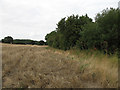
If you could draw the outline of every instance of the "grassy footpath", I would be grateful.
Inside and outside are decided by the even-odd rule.
[[[74,60],[78,60],[80,63],[80,70],[82,74],[81,75],[83,76],[81,76],[84,81],[92,81],[102,85],[102,87],[117,87],[118,83],[118,59],[117,54],[113,55],[111,55],[103,54],[102,52],[95,50],[97,51],[93,50],[81,50],[83,51],[75,49],[74,49],[66,51],[64,51],[52,48],[49,47],[48,49],[52,50],[54,52],[64,54],[67,56],[69,56]]]

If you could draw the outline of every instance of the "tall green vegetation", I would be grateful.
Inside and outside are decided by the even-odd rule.
[[[108,52],[114,53],[114,52],[118,47],[118,33],[120,29],[117,28],[119,27],[118,24],[120,21],[120,19],[118,22],[118,17],[120,17],[120,14],[118,13],[119,9],[115,9],[111,8],[109,11],[109,9],[103,10],[103,11],[100,15],[100,13],[97,14],[96,19],[96,24],[97,22],[100,29],[101,35],[101,39],[107,42],[107,48]]]
[[[2,40],[3,43],[13,43],[13,38],[10,36],[8,36],[3,39]]]
[[[36,41],[28,39],[14,39],[10,36],[8,36],[1,40],[2,43],[6,43],[17,44],[24,44],[37,45],[46,45],[46,42],[42,41],[44,40]]]
[[[47,42],[48,45],[52,47],[65,50],[69,50],[71,48],[76,47],[80,49],[96,49],[101,50],[108,54],[116,52],[116,51],[118,48],[118,30],[120,30],[118,26],[119,26],[120,25],[120,21],[118,17],[120,16],[119,9],[115,9],[111,8],[110,9],[106,9],[102,11],[103,12],[97,14],[95,18],[95,22],[91,21],[93,20],[87,16],[87,14],[84,16],[74,15],[67,17],[63,18],[58,22],[56,30],[52,31],[51,33],[47,34],[45,38]],[[119,22],[119,25],[118,24]]]
[[[82,26],[90,22],[92,22],[92,19],[87,16],[88,15],[82,16],[75,15],[77,16],[72,15],[72,16],[65,18],[62,19],[58,22],[56,30],[52,32],[49,34],[47,34],[45,38],[48,44],[49,45],[53,47],[65,50],[71,49],[70,48],[75,46],[77,41],[81,37],[80,33],[82,30]]]

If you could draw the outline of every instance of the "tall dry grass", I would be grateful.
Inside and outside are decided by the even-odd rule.
[[[2,44],[2,59],[3,77],[2,75],[3,88],[30,88],[80,88],[108,88],[106,87],[112,88],[117,87],[118,81],[117,61],[117,57],[116,56],[112,56],[110,57],[106,55],[102,54],[98,52],[93,52],[93,53],[85,51],[73,50],[65,51],[59,50],[44,46],[28,45],[14,45]]]
[[[80,70],[82,74],[81,77],[83,81],[88,81],[86,82],[92,81],[99,84],[100,85],[105,88],[119,87],[118,86],[118,58],[117,53],[113,55],[111,55],[103,54],[103,52],[96,50],[83,50],[73,49],[66,51],[59,50],[57,49],[52,50],[55,51],[55,52],[63,54],[63,53],[67,56],[72,56],[70,57],[74,60],[78,60],[80,63],[79,62],[80,68]],[[53,49],[52,47],[51,50]]]

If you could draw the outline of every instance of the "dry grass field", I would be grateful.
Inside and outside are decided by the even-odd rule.
[[[2,74],[2,78],[3,88],[116,88],[118,83],[118,69],[117,56],[111,56],[111,57],[106,55],[94,53],[91,53],[85,54],[85,52],[79,52],[74,50],[64,51],[51,48],[46,46],[26,45],[18,45],[6,44],[2,44],[2,70],[3,68]]]

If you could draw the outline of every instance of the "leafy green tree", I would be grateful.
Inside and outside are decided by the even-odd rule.
[[[4,43],[4,39],[2,39],[1,42]]]
[[[85,45],[87,45],[88,48],[96,48],[101,49],[101,45],[100,47],[102,41],[101,38],[101,33],[100,33],[98,25],[95,23],[90,23],[86,24],[83,28],[83,31],[81,33],[81,41],[83,41]]]
[[[42,40],[40,40],[39,43],[39,45],[45,45],[45,42]]]
[[[13,38],[10,36],[8,36],[4,38],[3,41],[5,43],[13,43]]]
[[[63,43],[60,43],[64,45],[60,45],[60,48],[66,50],[70,49],[70,48],[75,46],[76,45],[76,41],[78,40],[80,36],[80,32],[82,31],[82,26],[88,23],[88,22],[92,22],[92,18],[91,20],[87,15],[79,17],[77,14],[76,16],[74,15],[70,16],[68,18],[64,18],[59,21],[57,25],[58,29],[57,27],[57,34],[59,31],[62,36],[63,40],[60,41]]]
[[[117,49],[118,43],[117,45],[118,39],[118,24],[120,21],[118,21],[118,16],[119,18],[118,13],[118,9],[117,9],[109,8],[111,9],[106,9],[101,12],[103,13],[98,13],[96,17],[96,23],[98,23],[98,24],[101,29],[100,30],[102,35],[101,39],[102,37],[102,40],[107,42],[108,44],[108,45],[107,49],[108,53],[115,53],[113,52]]]
[[[45,40],[47,41],[48,45],[53,46],[51,47],[55,46],[52,44],[56,42],[56,31],[52,31],[52,32],[48,34],[45,36]]]
[[[92,19],[88,17],[87,13],[85,16],[73,15],[72,15],[68,17],[63,18],[58,22],[56,30],[51,32],[52,33],[47,34],[45,38],[48,45],[53,47],[65,50],[69,50],[71,48],[75,47],[75,46],[81,49],[96,48],[100,50],[103,50],[109,53],[114,53],[118,48],[118,43],[115,42],[118,42],[118,33],[120,30],[120,11],[119,9],[115,9],[111,8],[110,9],[106,9],[96,15],[95,22],[92,22]]]

